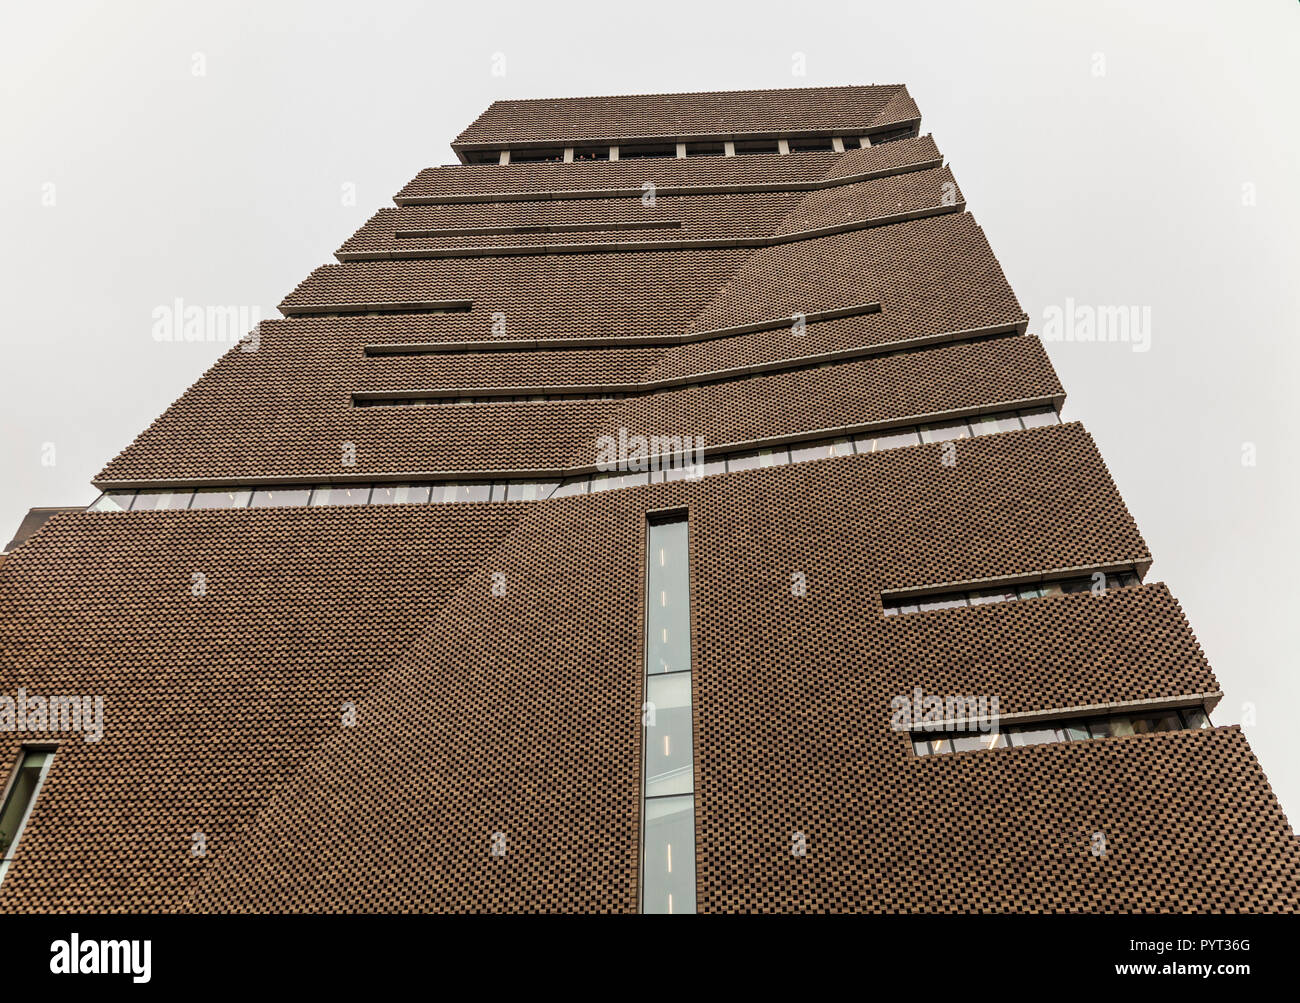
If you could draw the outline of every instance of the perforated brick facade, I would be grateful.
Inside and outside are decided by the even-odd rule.
[[[1216,705],[1221,689],[1172,593],[1161,583],[886,616],[882,593],[938,593],[1120,568],[1144,574],[1153,559],[1083,424],[1015,420],[1059,406],[1066,394],[932,138],[925,136],[845,151],[428,168],[285,299],[286,318],[262,323],[255,352],[237,345],[98,475],[103,489],[365,485],[593,468],[606,435],[702,436],[707,458],[758,449],[775,465],[534,501],[59,513],[0,564],[0,693],[102,695],[102,740],[48,729],[0,731],[0,785],[25,746],[57,742],[57,752],[0,888],[0,910],[17,912],[638,911],[648,514],[679,510],[689,516],[696,897],[698,911],[1295,911],[1300,900],[1297,843],[1240,729],[1220,727],[921,756],[892,716],[895,698],[916,693],[992,695],[1009,722],[1130,708]],[[855,137],[915,123],[919,113],[901,86],[497,103],[458,138],[455,149],[755,135]],[[916,429],[920,439],[805,459],[799,444]],[[464,394],[468,404],[357,407],[354,394]],[[602,393],[619,399],[482,401],[474,391]],[[974,438],[930,431],[962,420]]]

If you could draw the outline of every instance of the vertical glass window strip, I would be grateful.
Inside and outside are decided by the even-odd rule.
[[[11,863],[25,824],[54,755],[53,751],[25,749],[12,776],[0,810],[0,881],[2,881]]]
[[[643,807],[641,904],[644,914],[695,913],[694,800],[688,525],[684,516],[649,523],[647,540],[646,703],[643,714]]]

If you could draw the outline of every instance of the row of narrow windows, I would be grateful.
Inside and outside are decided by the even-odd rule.
[[[1101,571],[1088,575],[1044,582],[1002,586],[977,590],[956,591],[919,597],[882,600],[884,615],[893,615],[1021,600],[1057,595],[1091,592],[1100,593],[1109,588],[1120,588],[1140,584],[1139,576],[1130,571],[1108,574]]]
[[[734,156],[812,152],[829,152],[877,145],[914,137],[918,127],[912,125],[867,135],[848,135],[836,137],[778,138],[763,138],[729,141],[669,142],[523,148],[466,151],[465,158],[469,164],[547,163],[644,159]]]
[[[912,744],[915,755],[922,756],[987,749],[1005,748],[1194,729],[1211,728],[1211,722],[1203,707],[1191,706],[1157,711],[1138,711],[1098,717],[1036,722],[983,732],[971,729],[938,734],[913,732]]]
[[[1060,423],[1060,416],[1051,406],[878,431],[858,437],[839,437],[795,446],[745,451],[710,459],[693,466],[676,465],[625,473],[599,473],[562,480],[523,480],[332,486],[288,486],[122,490],[108,490],[89,506],[90,511],[142,511],[228,508],[534,501],[824,459]]]
[[[647,534],[645,686],[642,714],[643,742],[641,912],[657,914],[695,913],[694,778],[690,616],[689,532],[686,515],[676,514],[650,520]]]

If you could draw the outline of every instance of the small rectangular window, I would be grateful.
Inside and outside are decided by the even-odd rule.
[[[2,881],[12,861],[24,828],[54,756],[54,751],[25,749],[9,780],[8,788],[0,805],[0,881]]]
[[[737,141],[734,145],[736,155],[765,154],[779,154],[779,145],[777,139],[767,140]]]
[[[968,438],[970,434],[969,428],[965,420],[959,420],[930,424],[921,427],[922,442],[931,443]]]
[[[202,488],[195,492],[190,508],[195,509],[241,508],[248,507],[252,491],[246,489]]]
[[[1002,414],[977,416],[970,419],[970,424],[974,435],[979,436],[1014,430],[1022,429],[1021,421],[1015,413]]]
[[[1016,588],[1008,587],[1002,587],[977,591],[969,594],[969,601],[971,605],[977,605],[1018,600]]]
[[[182,489],[174,492],[145,490],[138,492],[132,506],[132,511],[157,510],[176,510],[188,508],[193,494],[192,490]]]
[[[545,149],[511,149],[510,163],[563,162],[564,150],[560,148],[547,148]]]
[[[136,491],[109,491],[101,495],[91,506],[89,510],[99,512],[124,511],[129,510]]]
[[[725,156],[725,144],[722,142],[703,142],[699,143],[686,143],[686,152],[688,157],[699,156]]]
[[[562,483],[552,494],[553,498],[564,497],[574,495],[586,494],[588,489],[588,478],[576,478]]]
[[[430,496],[430,485],[379,485],[374,488],[371,497],[370,504],[374,505],[397,504],[428,504]]]
[[[1020,412],[1020,417],[1026,429],[1048,425],[1060,424],[1060,417],[1056,410],[1050,407],[1044,407]]]
[[[251,503],[252,507],[276,507],[307,506],[312,490],[305,488],[275,488],[256,490],[253,494]]]
[[[337,506],[346,505],[365,505],[369,503],[371,491],[370,486],[354,487],[318,487],[313,491],[310,503],[313,507]]]
[[[619,145],[619,160],[668,157],[676,158],[676,143],[669,144],[651,144]]]
[[[610,150],[609,145],[601,146],[574,147],[574,161],[608,161]]]
[[[558,482],[513,482],[509,484],[507,494],[507,501],[534,501],[547,499],[558,486]]]
[[[475,483],[473,484],[441,484],[432,486],[431,497],[431,503],[485,502],[491,501],[491,483]]]
[[[834,149],[832,137],[814,138],[794,139],[788,140],[788,147],[791,152],[807,152],[830,151]]]
[[[1008,729],[1008,737],[1010,745],[1014,747],[1060,742],[1062,738],[1060,730],[1053,726],[1035,725],[1024,725]]]
[[[920,612],[953,608],[968,605],[965,595],[954,596],[944,595],[924,598],[919,601]]]
[[[908,428],[879,434],[875,439],[876,451],[915,445],[920,443],[919,434],[915,428]]]

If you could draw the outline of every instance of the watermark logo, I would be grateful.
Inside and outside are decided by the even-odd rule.
[[[897,695],[891,699],[891,727],[896,731],[975,732],[986,734],[996,733],[999,728],[999,698],[995,695],[948,695],[926,694],[921,687],[915,687],[911,695]]]
[[[696,479],[703,476],[704,464],[704,437],[690,435],[648,436],[630,433],[626,427],[620,427],[617,435],[602,435],[597,438],[597,469],[603,472],[618,471],[629,472],[681,470],[687,479]]]
[[[104,698],[100,696],[46,696],[35,694],[29,695],[24,688],[19,688],[15,697],[0,693],[0,732],[81,732],[84,742],[97,744],[103,737],[103,720]]]
[[[181,297],[176,297],[171,304],[159,305],[153,309],[151,334],[154,340],[161,343],[182,342],[192,343],[213,342],[242,342],[243,351],[255,351],[260,345],[260,308],[256,306],[213,306],[187,305]]]
[[[1092,343],[1129,343],[1133,352],[1146,353],[1151,347],[1151,306],[1080,305],[1067,296],[1064,306],[1052,304],[1044,309],[1044,324],[1041,337],[1044,341]]]
[[[130,974],[133,982],[139,984],[149,983],[151,976],[151,940],[81,940],[77,933],[73,933],[68,940],[54,940],[51,945],[50,972],[56,974]]]

